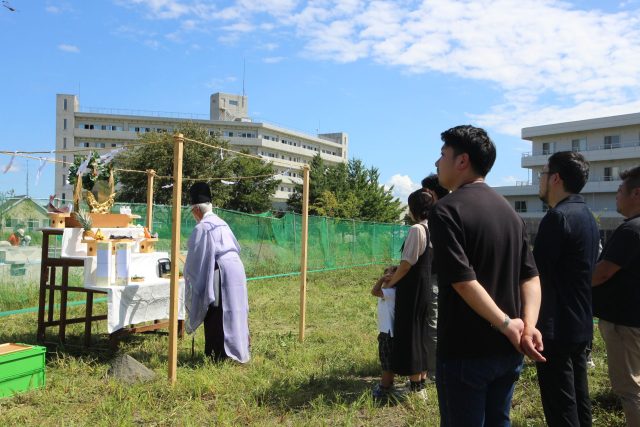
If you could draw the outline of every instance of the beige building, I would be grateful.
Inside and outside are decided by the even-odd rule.
[[[590,163],[590,174],[589,179],[582,192],[589,207],[599,220],[599,224],[605,238],[622,222],[622,216],[616,212],[615,195],[620,184],[619,171],[640,165],[640,113],[631,114],[522,128],[522,138],[532,142],[532,152],[523,153],[521,164],[523,168],[529,169],[529,179],[525,182],[518,182],[515,186],[499,187],[495,189],[503,195],[524,219],[531,234],[536,234],[540,220],[548,209],[538,197],[539,174],[547,162],[548,156],[556,152],[571,150],[581,152]]]
[[[239,149],[246,149],[272,163],[278,174],[276,177],[282,181],[272,199],[276,208],[283,208],[295,185],[302,182],[299,168],[319,153],[328,166],[348,161],[348,135],[342,132],[313,135],[262,122],[253,122],[248,116],[248,101],[246,96],[218,93],[210,96],[210,118],[182,114],[133,110],[95,109],[81,109],[77,95],[59,93],[56,98],[56,150],[72,150],[78,148],[93,148],[102,153],[136,141],[139,135],[148,132],[171,132],[179,123],[191,122],[206,127],[209,132],[229,141],[230,145]],[[71,198],[73,190],[67,182],[68,168],[57,162],[55,176],[55,196],[64,200]],[[68,162],[73,161],[74,152],[56,154],[56,159]]]

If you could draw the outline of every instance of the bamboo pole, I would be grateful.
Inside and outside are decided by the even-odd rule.
[[[153,196],[154,192],[153,188],[154,182],[154,178],[156,173],[153,169],[149,169],[145,172],[147,172],[147,180],[148,178],[147,187],[147,199],[146,222],[146,226],[150,233],[152,229],[153,221],[152,223],[153,213]]]
[[[301,255],[300,308],[299,337],[300,342],[304,341],[305,332],[306,310],[306,295],[307,273],[307,258],[308,236],[308,213],[309,191],[309,167],[306,163],[303,168],[303,189],[302,222]]]
[[[168,377],[171,385],[175,385],[177,377],[177,340],[178,312],[179,276],[178,259],[180,255],[180,231],[181,219],[182,175],[183,149],[184,139],[183,134],[176,134],[174,138],[173,193],[171,256],[170,289],[170,309],[169,332],[169,348],[168,357],[169,361],[168,372]]]

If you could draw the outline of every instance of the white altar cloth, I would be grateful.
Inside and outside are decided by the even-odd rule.
[[[107,292],[108,316],[108,333],[112,333],[129,325],[160,319],[169,319],[170,280],[156,277],[155,279],[146,280],[140,283],[135,283],[124,286],[97,286],[85,285],[85,288]],[[184,280],[180,279],[179,284],[178,319],[183,320],[185,316],[184,301]]]

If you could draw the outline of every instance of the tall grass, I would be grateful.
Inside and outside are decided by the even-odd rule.
[[[107,347],[106,325],[102,321],[94,326],[95,346],[87,352],[81,348],[83,325],[72,325],[68,330],[68,345],[50,345],[47,361],[47,388],[0,401],[0,425],[267,425],[412,425],[437,426],[439,422],[435,386],[429,385],[427,402],[412,398],[392,406],[379,406],[371,398],[370,389],[376,383],[379,373],[376,336],[376,300],[369,295],[370,287],[380,273],[380,266],[309,275],[306,339],[302,344],[297,339],[299,286],[297,277],[249,282],[252,360],[246,366],[232,363],[212,364],[202,356],[204,344],[201,329],[195,336],[195,356],[191,356],[191,337],[186,338],[179,343],[178,383],[174,388],[166,382],[167,334],[147,334],[130,337],[121,344],[121,351],[132,356],[156,372],[159,378],[149,383],[127,386],[105,377],[113,354]],[[597,333],[594,348],[596,367],[588,372],[594,407],[594,426],[622,426],[624,421],[619,405],[610,392],[602,343]],[[517,386],[513,402],[512,417],[514,426],[542,426],[544,423],[534,366],[527,365]],[[29,314],[0,318],[0,342],[35,342],[36,316]],[[105,311],[103,304],[97,306],[97,312]]]

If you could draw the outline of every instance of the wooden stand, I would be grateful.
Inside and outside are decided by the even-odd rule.
[[[111,213],[107,214],[91,213],[89,215],[92,222],[92,228],[123,228],[131,226],[132,220],[142,218],[138,215],[118,214]],[[72,215],[66,213],[65,226],[71,228],[78,228],[81,226],[79,221]]]
[[[48,213],[48,215],[50,219],[50,226],[53,228],[65,228],[66,220],[70,215],[71,214],[65,213]]]
[[[68,285],[70,267],[84,267],[84,260],[71,258],[49,258],[49,236],[62,236],[64,230],[60,228],[42,229],[43,237],[42,246],[38,317],[37,338],[38,343],[44,343],[46,327],[59,326],[59,341],[65,343],[66,324],[85,323],[85,346],[89,346],[91,342],[91,322],[108,319],[106,315],[93,316],[93,300],[94,294],[104,294],[105,292],[90,290],[83,287],[72,287]],[[86,293],[85,317],[67,319],[68,292]],[[58,290],[60,299],[59,319],[54,320],[55,296]],[[57,276],[56,272],[59,267],[62,271],[61,284],[56,284]],[[45,308],[48,313],[45,321]]]
[[[151,253],[155,252],[155,244],[158,240],[158,238],[146,238],[140,241],[140,252],[143,253]]]
[[[60,236],[64,233],[62,228],[50,228],[41,230],[43,234],[42,247],[37,332],[37,341],[44,345],[47,327],[59,326],[58,334],[60,343],[65,343],[66,326],[70,324],[79,323],[85,323],[84,340],[85,347],[89,347],[91,343],[91,326],[92,322],[108,319],[106,315],[93,316],[93,300],[94,294],[105,294],[107,292],[87,289],[83,287],[73,287],[68,285],[69,277],[69,269],[73,267],[84,268],[84,260],[75,258],[49,257],[49,236]],[[169,327],[169,321],[156,320],[153,324],[126,327],[110,334],[110,344],[112,348],[116,348],[120,339],[125,336],[135,333],[153,331]],[[85,317],[67,319],[68,292],[86,293]],[[58,319],[54,319],[54,314],[56,293],[59,293],[60,303]],[[180,320],[178,324],[178,337],[184,337],[184,321]],[[61,269],[62,274],[60,284],[56,284],[58,280],[57,269]]]
[[[89,239],[84,239],[80,242],[87,244],[87,256],[97,256],[97,242],[110,242],[114,243],[112,246],[112,255],[116,255],[115,254],[115,243],[129,242],[132,243],[136,241],[132,239],[119,239],[115,240],[105,239],[101,240]],[[153,252],[153,250],[152,250],[148,252]]]

